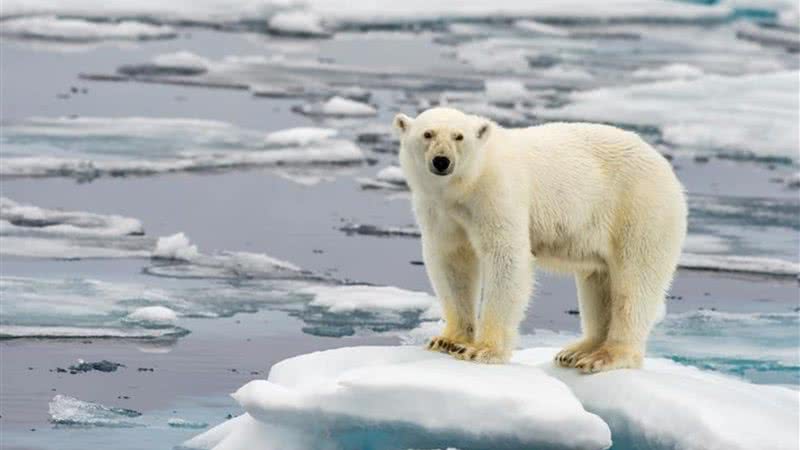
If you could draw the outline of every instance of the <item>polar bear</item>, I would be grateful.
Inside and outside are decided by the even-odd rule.
[[[611,126],[583,123],[552,123],[526,128],[504,128],[487,119],[448,108],[432,108],[413,118],[399,113],[392,123],[400,139],[400,163],[412,193],[413,209],[421,230],[424,261],[431,283],[442,304],[446,324],[442,334],[428,342],[429,349],[448,353],[457,358],[487,363],[508,362],[533,288],[533,267],[574,274],[579,300],[583,338],[556,354],[556,364],[588,372],[640,367],[651,327],[663,314],[665,293],[671,282],[686,233],[687,209],[683,188],[667,160],[635,134]]]

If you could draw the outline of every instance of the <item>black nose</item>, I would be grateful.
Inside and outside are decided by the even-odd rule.
[[[432,161],[434,168],[440,172],[444,172],[450,165],[450,161],[447,157],[441,156],[435,156]]]

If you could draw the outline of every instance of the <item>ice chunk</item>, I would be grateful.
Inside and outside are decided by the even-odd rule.
[[[635,78],[647,80],[672,79],[690,79],[699,77],[704,75],[704,71],[700,68],[689,64],[675,63],[659,67],[649,68],[645,67],[635,70],[632,75]]]
[[[169,259],[185,261],[190,261],[197,258],[199,254],[197,246],[190,243],[189,239],[182,231],[173,235],[159,238],[153,251],[152,256],[154,258]]]
[[[679,266],[687,269],[746,273],[777,276],[787,276],[796,277],[800,276],[800,263],[776,258],[749,256],[702,254],[684,252],[681,256]]]
[[[174,67],[178,68],[189,69],[197,73],[201,73],[207,70],[211,64],[209,60],[194,53],[187,51],[180,51],[173,53],[156,55],[153,60],[154,64],[161,67]]]
[[[134,322],[146,327],[167,327],[175,325],[177,321],[177,314],[172,309],[162,306],[149,306],[136,309],[125,318],[129,322]]]
[[[76,398],[59,394],[52,399],[49,404],[50,422],[61,425],[89,426],[122,427],[143,426],[130,419],[142,416],[139,412],[130,409],[107,407],[101,404],[80,400]]]
[[[757,74],[735,77],[708,75],[691,80],[668,81],[621,87],[607,88],[571,94],[571,103],[557,108],[539,108],[538,113],[547,118],[591,120],[624,124],[654,126],[660,128],[664,140],[673,145],[713,150],[723,154],[761,158],[778,158],[791,161],[797,161],[797,137],[800,132],[797,97],[784,93],[797,91],[799,74],[796,70],[775,73]],[[607,104],[624,104],[625,108],[608,109]],[[710,114],[708,105],[713,105],[714,114]]]
[[[545,448],[602,449],[611,445],[608,427],[598,417],[586,412],[563,384],[536,368],[519,365],[483,365],[464,363],[447,356],[415,347],[355,347],[309,354],[289,359],[277,364],[271,369],[269,379],[253,381],[238,390],[233,396],[248,413],[184,444],[190,447],[235,449],[262,446],[285,445],[284,436],[305,436],[297,448],[319,448],[322,444],[376,448],[440,448],[451,446],[462,448]],[[279,430],[278,434],[268,432],[272,426]]]
[[[436,298],[426,293],[409,291],[393,287],[385,287],[349,285],[345,286],[317,286],[304,289],[301,293],[312,294],[314,298],[309,305],[325,308],[332,313],[351,313],[355,311],[359,311],[384,313],[389,312],[399,313],[414,312],[421,313],[425,317],[439,317],[438,304]]]
[[[293,131],[286,134],[295,141],[284,146],[269,140],[270,134],[240,128],[224,122],[190,119],[148,118],[130,117],[124,118],[83,117],[79,118],[34,118],[4,126],[2,140],[4,151],[4,159],[0,174],[4,176],[69,176],[89,179],[106,175],[142,175],[182,171],[230,169],[246,167],[287,165],[302,166],[361,163],[364,159],[363,152],[350,141],[323,137],[319,132],[313,139],[306,139],[307,145],[300,145],[303,132]]]
[[[169,426],[174,428],[195,429],[200,429],[207,428],[208,424],[204,422],[192,421],[180,418],[170,418],[167,422]]]
[[[789,450],[795,447],[798,439],[800,412],[797,392],[780,387],[758,385],[680,365],[663,359],[647,359],[642,370],[616,370],[585,377],[574,370],[556,368],[551,361],[557,349],[535,348],[515,352],[513,362],[537,367],[566,383],[587,409],[603,418],[611,428],[614,445],[623,448],[671,449],[677,448],[738,449],[768,448]]]
[[[4,197],[0,197],[0,253],[4,255],[47,258],[112,258],[147,257],[153,240],[143,236],[144,232],[141,222],[136,219],[115,215],[103,215],[86,212],[54,210],[19,203]]]
[[[408,187],[405,178],[401,168],[397,166],[387,166],[379,171],[374,178],[359,178],[359,181],[363,188],[368,189],[408,190]]]
[[[72,372],[88,372],[92,371],[107,372],[115,372],[119,367],[127,367],[123,364],[105,360],[94,362],[86,362],[82,360],[79,360],[78,364],[70,366],[68,370]]]
[[[274,33],[283,35],[305,37],[327,37],[331,35],[330,31],[326,29],[322,20],[318,15],[312,13],[301,11],[288,11],[277,13],[269,19],[268,26],[269,30]]]
[[[338,135],[338,130],[330,128],[306,127],[298,127],[270,133],[266,136],[265,141],[268,145],[285,146],[303,146],[333,138]]]
[[[386,227],[367,224],[347,224],[339,228],[349,235],[354,234],[372,236],[391,237],[395,236],[406,237],[420,237],[421,235],[419,229],[415,226],[398,227],[390,226]]]
[[[527,97],[527,90],[522,82],[518,80],[504,79],[485,80],[485,89],[487,97],[491,102],[502,103],[514,103],[522,100]]]
[[[372,116],[377,114],[377,110],[371,105],[342,97],[336,96],[320,104],[312,104],[300,106],[297,111],[307,115],[316,116],[331,116],[335,117],[362,116]]]
[[[520,29],[537,34],[566,37],[570,35],[569,30],[564,28],[543,23],[532,20],[519,20],[514,23],[514,26]]]
[[[107,22],[88,21],[83,19],[51,16],[40,16],[38,17],[23,17],[3,21],[0,35],[23,38],[75,42],[89,42],[103,40],[130,40],[163,39],[173,38],[177,36],[177,32],[171,27],[163,25],[156,25],[135,21]]]

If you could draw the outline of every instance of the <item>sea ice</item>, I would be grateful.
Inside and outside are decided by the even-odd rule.
[[[515,103],[526,98],[528,94],[524,84],[518,80],[502,79],[485,80],[485,91],[489,101],[497,103]]]
[[[164,306],[148,306],[139,308],[130,313],[125,319],[126,321],[136,323],[149,328],[152,327],[167,327],[174,326],[177,321],[177,314],[171,309]]]
[[[66,211],[42,208],[36,206],[18,203],[5,197],[0,198],[0,254],[8,256],[17,256],[60,259],[67,258],[115,258],[148,257],[153,243],[152,239],[145,237],[141,222],[136,219],[115,215],[106,215],[77,211]]]
[[[397,166],[387,166],[379,171],[374,178],[359,178],[358,180],[362,187],[366,189],[378,189],[401,190],[409,190],[403,173],[401,168]]]
[[[5,125],[2,140],[4,155],[0,175],[11,177],[34,176],[69,176],[88,179],[106,175],[143,175],[181,171],[216,170],[260,166],[292,165],[297,166],[356,164],[363,162],[364,154],[353,142],[331,138],[325,139],[318,132],[313,139],[308,139],[308,132],[284,131],[295,141],[285,145],[269,139],[273,134],[240,128],[225,122],[191,119],[125,117],[119,118],[91,117],[73,118],[33,118]],[[307,145],[301,145],[302,138],[306,138]]]
[[[320,16],[312,13],[301,11],[288,11],[286,12],[280,12],[271,17],[268,22],[268,28],[271,32],[282,35],[302,37],[327,37],[332,34],[325,26],[323,21]]]
[[[645,67],[635,70],[632,74],[633,77],[645,80],[682,79],[690,79],[699,77],[705,74],[702,69],[689,64],[674,63],[658,67],[649,68]]]
[[[363,312],[403,314],[408,313],[420,313],[422,318],[439,318],[441,314],[436,298],[427,293],[410,291],[393,287],[385,287],[360,285],[327,286],[321,285],[301,290],[301,294],[310,294],[315,297],[308,305],[323,308],[332,313],[343,314],[359,311]]]
[[[317,104],[313,104],[301,105],[297,110],[305,115],[316,116],[351,117],[372,116],[377,114],[377,110],[371,105],[342,97],[336,96],[324,102]]]
[[[327,140],[338,136],[338,130],[330,128],[306,127],[298,127],[274,132],[270,133],[266,136],[265,141],[268,145],[285,146],[303,146]]]
[[[233,395],[245,410],[245,414],[185,443],[188,448],[243,449],[259,445],[269,448],[288,445],[292,448],[442,448],[447,445],[462,448],[542,448],[603,449],[610,445],[609,430],[599,417],[586,413],[565,386],[539,369],[520,365],[499,366],[470,364],[416,347],[353,347],[304,355],[286,360],[272,367],[268,380],[251,381]]]
[[[655,126],[659,128],[664,139],[673,146],[706,149],[733,156],[748,156],[758,158],[778,158],[791,161],[797,161],[797,137],[800,133],[797,97],[785,93],[796,91],[800,74],[795,70],[773,73],[757,74],[734,77],[707,75],[691,80],[668,81],[572,93],[569,104],[555,108],[539,108],[538,113],[545,118],[613,122],[618,124]],[[625,104],[624,108],[607,109],[607,104]]]
[[[764,448],[789,450],[795,448],[800,430],[800,404],[797,392],[782,387],[759,385],[681,365],[664,359],[646,359],[643,370],[617,370],[589,376],[582,375],[573,370],[554,367],[552,360],[558,349],[548,348],[534,348],[515,352],[513,362],[538,367],[567,384],[587,410],[601,416],[610,426],[615,447],[625,448],[672,449],[745,449]]]
[[[104,40],[130,40],[167,39],[177,37],[177,32],[172,27],[163,25],[156,25],[135,21],[107,22],[88,21],[83,19],[51,16],[41,16],[37,17],[25,17],[3,20],[0,35],[23,38],[73,42],[88,42]]]
[[[130,419],[142,416],[139,412],[129,409],[108,407],[100,404],[81,400],[69,396],[58,394],[49,402],[50,421],[56,424],[63,425],[115,427],[129,427],[142,425]]]

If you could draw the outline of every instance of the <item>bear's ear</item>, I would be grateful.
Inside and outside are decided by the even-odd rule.
[[[485,121],[480,121],[477,128],[476,135],[477,139],[481,141],[485,141],[489,136],[491,132],[491,122]]]
[[[393,126],[395,130],[398,135],[402,135],[408,131],[413,121],[414,120],[402,113],[398,113],[395,117],[393,121]]]

